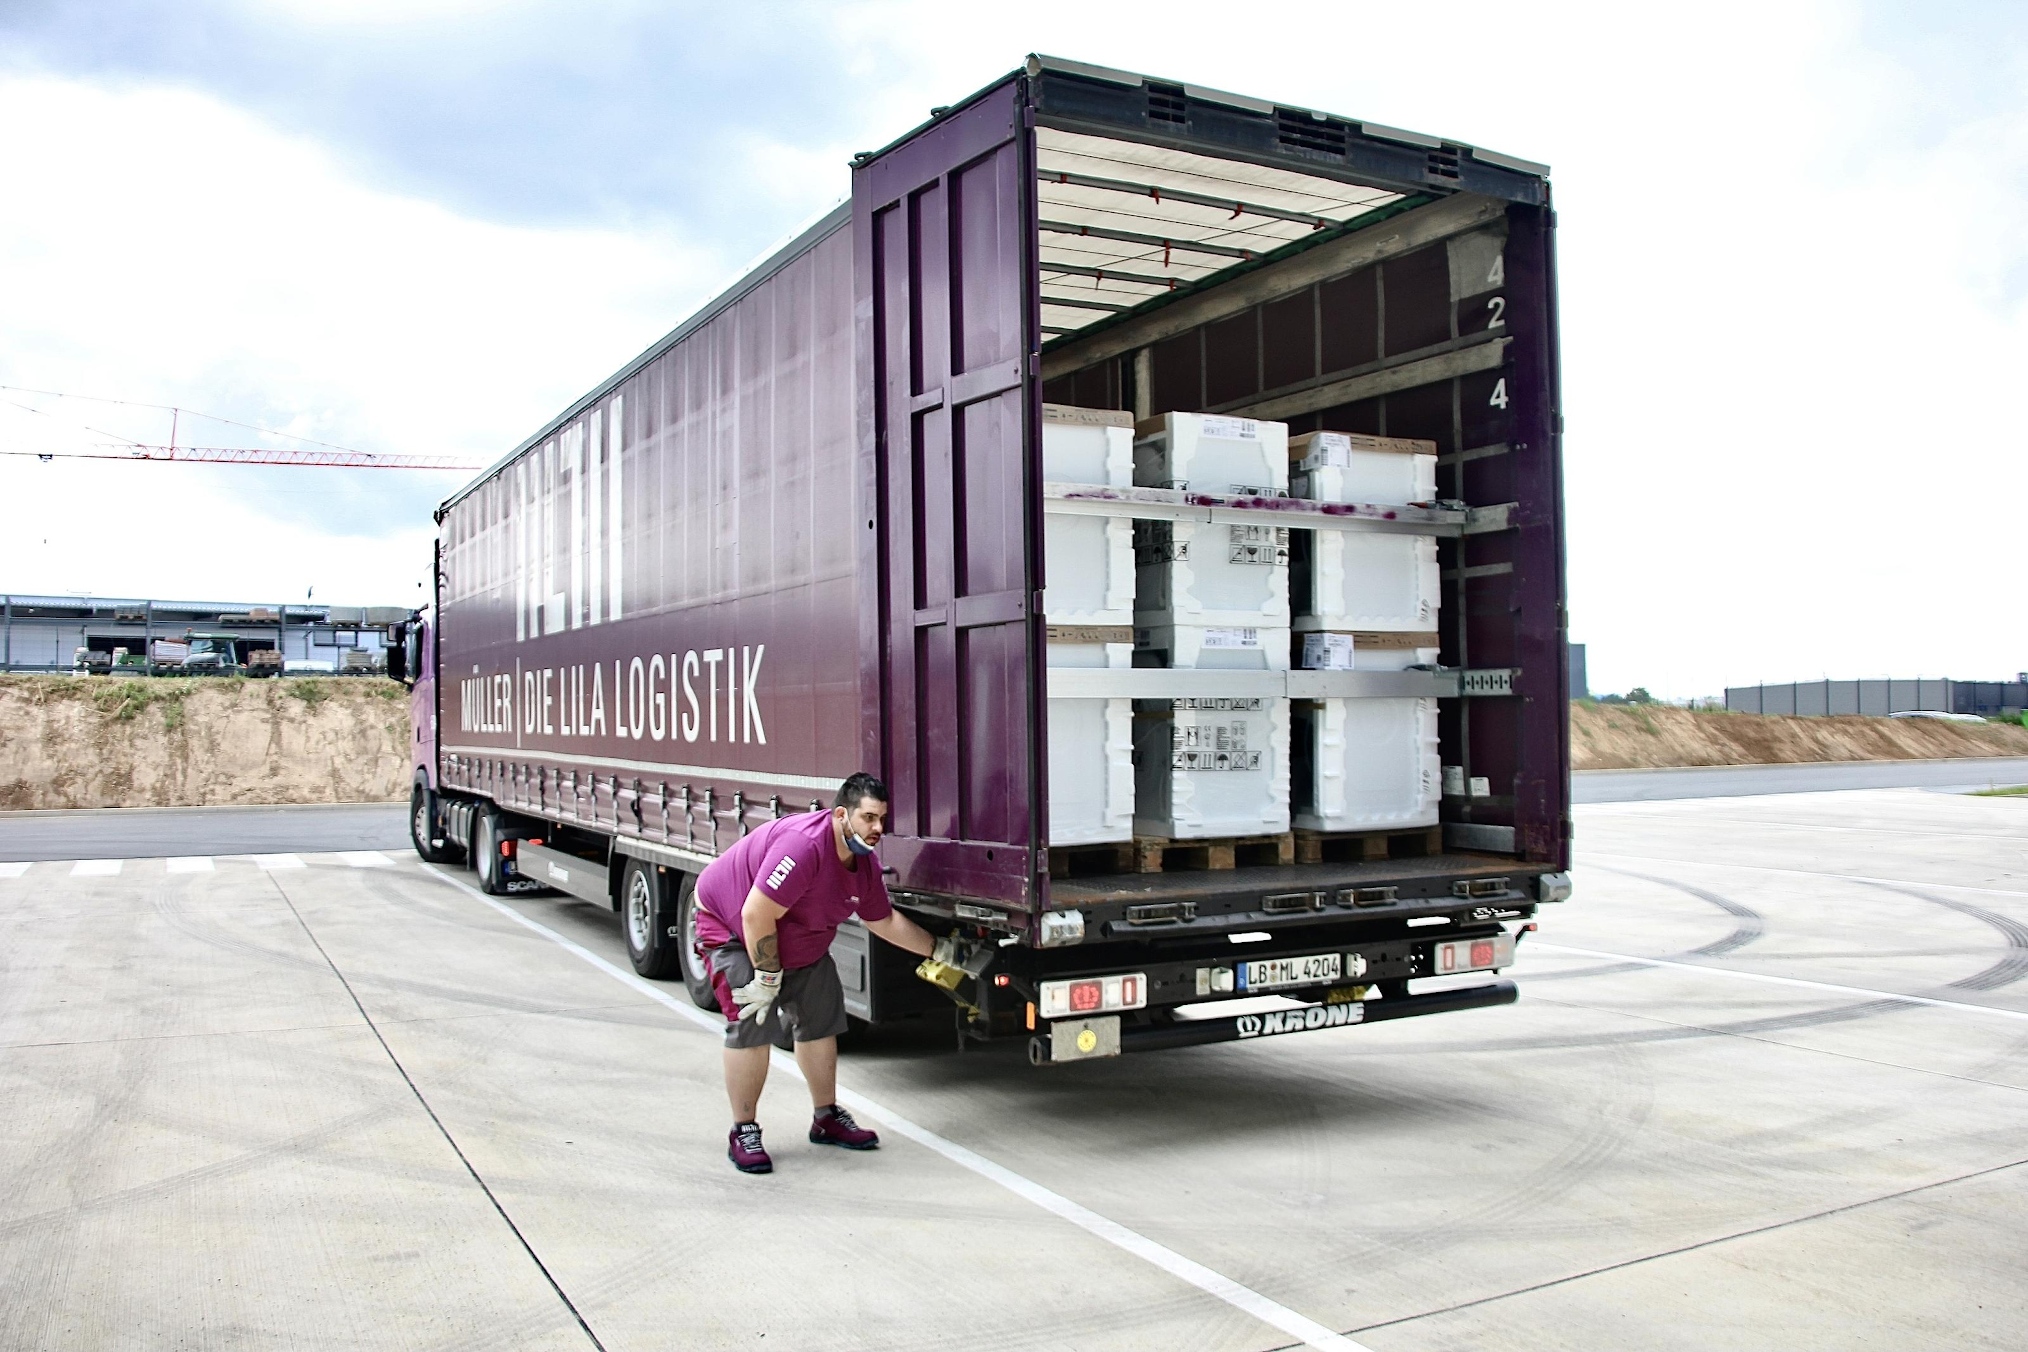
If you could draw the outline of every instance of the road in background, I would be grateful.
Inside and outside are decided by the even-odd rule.
[[[148,858],[189,855],[258,854],[293,851],[340,851],[407,848],[406,804],[340,804],[336,805],[120,809],[0,813],[0,861]]]
[[[1915,761],[1874,761],[1619,770],[1580,771],[1573,775],[1573,800],[1580,804],[1782,794],[1850,789],[1920,788],[1963,791],[2028,784],[2028,757]]]
[[[282,807],[230,807],[96,810],[0,813],[0,861],[125,858],[392,849],[408,847],[405,804],[350,804]],[[1904,787],[1965,790],[2028,783],[2028,757],[1969,760],[1861,762],[1578,772],[1572,779],[1577,803],[1603,803]]]
[[[1290,1311],[1375,1352],[1529,1349],[2015,1348],[2028,1321],[2028,1277],[2015,1259],[2028,1173],[2028,801],[1897,790],[1581,807],[1576,894],[1521,945],[1518,1006],[1034,1070],[1017,1040],[959,1054],[941,1021],[846,1038],[844,1086],[975,1156],[955,1159],[887,1120],[882,1151],[852,1156],[803,1141],[804,1092],[779,1067],[761,1108],[778,1172],[748,1179],[727,1166],[717,1037],[680,1012],[682,987],[632,979],[614,915],[565,896],[490,902],[399,850],[0,865],[0,1095],[10,1106],[0,1182],[0,1346],[93,1348],[216,1342],[446,1348],[653,1348],[1267,1350],[1293,1341],[1259,1312]],[[1162,1253],[1272,1301],[1252,1312],[1193,1283]],[[1123,1229],[1106,1237],[1041,1204],[1051,1195]],[[766,1252],[722,1241],[765,1216]]]

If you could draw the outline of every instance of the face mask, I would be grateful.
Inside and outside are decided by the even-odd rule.
[[[875,853],[875,847],[864,840],[847,824],[844,829],[845,841],[849,850],[854,854],[860,856],[868,856]]]

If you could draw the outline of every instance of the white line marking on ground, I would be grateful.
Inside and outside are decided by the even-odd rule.
[[[1693,868],[1714,867],[1800,877],[1823,878],[1899,886],[1924,887],[2028,899],[2028,891],[1939,882],[1923,879],[1890,878],[1732,863],[1713,860],[1687,860],[1658,856],[1636,855],[1597,851],[1584,851],[1578,857],[1577,866],[1581,868],[1585,858],[1632,860],[1649,863],[1676,864]]]
[[[301,868],[305,867],[301,859],[293,853],[280,853],[276,854],[257,854],[248,857],[263,870],[270,871]]]
[[[170,857],[165,860],[167,872],[172,874],[210,872],[215,868],[214,860],[208,856]]]
[[[76,860],[70,871],[70,877],[95,877],[116,876],[121,872],[123,861],[119,859]]]
[[[31,862],[20,862],[0,862],[0,878],[18,878],[24,875],[32,865]]]
[[[383,853],[376,851],[350,851],[340,852],[339,857],[347,866],[354,868],[374,868],[393,867],[392,861]]]
[[[845,1106],[875,1118],[896,1132],[995,1184],[1258,1319],[1319,1352],[1372,1352],[1369,1348],[1281,1304],[960,1145],[859,1094],[841,1088],[840,1097]],[[433,866],[425,865],[427,871],[557,945],[590,965],[717,1036],[725,1023],[629,971],[622,969],[579,944]],[[799,1077],[791,1055],[776,1051],[772,1064],[782,1071]]]
[[[1723,977],[1939,1008],[2018,1021],[2028,1021],[2028,1012],[1859,987],[1743,971],[1711,965],[1642,957],[1531,940],[1528,948],[1578,956],[1695,972]]]

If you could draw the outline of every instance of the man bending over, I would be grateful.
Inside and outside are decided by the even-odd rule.
[[[697,944],[707,959],[717,1000],[728,1021],[723,1061],[733,1120],[727,1156],[744,1173],[772,1172],[755,1112],[769,1069],[770,1046],[786,1026],[815,1110],[808,1140],[860,1151],[878,1148],[878,1134],[859,1127],[835,1101],[837,1037],[848,1026],[842,990],[829,950],[840,924],[855,913],[873,934],[914,954],[928,956],[935,945],[931,935],[891,907],[875,850],[884,832],[889,790],[871,774],[855,773],[840,786],[833,809],[779,818],[748,834],[707,867],[696,882]]]

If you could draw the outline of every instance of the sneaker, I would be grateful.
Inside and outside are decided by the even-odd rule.
[[[854,1150],[870,1150],[879,1148],[879,1138],[876,1132],[859,1127],[848,1112],[841,1107],[834,1105],[818,1111],[813,1119],[808,1138],[812,1143],[837,1146]]]
[[[728,1159],[742,1172],[753,1174],[772,1173],[772,1162],[762,1145],[762,1130],[756,1122],[734,1125],[729,1135]]]

